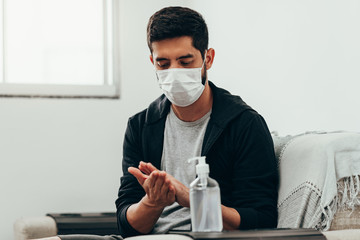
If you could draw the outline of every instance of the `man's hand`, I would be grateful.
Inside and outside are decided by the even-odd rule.
[[[176,203],[177,201],[181,206],[186,207],[190,207],[189,194],[189,189],[183,184],[171,175],[164,172],[166,174],[166,178],[170,180],[171,185],[175,188],[176,196],[175,194],[176,199]],[[143,178],[147,176],[148,175],[149,176],[154,172],[160,171],[150,163],[146,163],[141,161],[139,165],[139,167],[140,171],[145,173],[146,175],[143,174]]]
[[[138,169],[131,166],[128,170],[132,175],[136,177],[138,181],[145,191],[147,195],[141,200],[143,204],[149,207],[154,208],[163,208],[175,202],[175,189],[167,175],[164,171],[153,171],[149,174],[145,175]]]
[[[170,179],[167,178],[167,173],[160,171],[154,171],[149,174],[144,174],[138,169],[133,167],[129,167],[128,170],[129,173],[136,177],[136,178],[147,194],[137,203],[130,206],[125,214],[130,225],[139,232],[146,234],[150,232],[160,216],[163,210],[166,206],[170,205],[175,202],[175,189],[172,185]]]
[[[157,174],[161,174],[161,180],[164,176],[165,182],[169,181],[169,192],[172,188],[170,195],[175,197],[169,202],[177,201],[181,206],[186,207],[190,207],[189,198],[189,189],[179,181],[169,174],[163,171],[160,171],[150,163],[140,162],[139,169],[135,168],[129,168],[129,172],[135,176],[144,189],[148,187],[147,184],[152,186],[153,181],[147,183],[147,180],[156,176],[158,180]],[[241,218],[239,214],[235,209],[221,205],[222,211],[223,225],[225,230],[231,230],[238,229],[241,222]],[[134,228],[143,233],[147,233],[150,231],[160,215],[163,210],[158,208],[158,214],[151,214],[148,219],[140,224],[139,221],[134,221],[128,217],[129,222]],[[162,202],[165,204],[167,201],[163,199],[159,199],[155,197],[149,199],[151,200]],[[129,208],[128,213],[134,211],[135,208],[140,207],[138,206],[134,205]],[[143,219],[144,210],[140,210],[140,219]],[[153,196],[157,193],[154,189],[148,196]],[[148,195],[148,192],[147,195],[139,202],[147,202],[146,196]],[[155,182],[158,181],[154,179]]]

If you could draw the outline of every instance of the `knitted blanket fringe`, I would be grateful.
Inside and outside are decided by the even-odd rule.
[[[337,182],[337,187],[339,190],[338,195],[334,197],[333,201],[328,206],[322,207],[322,213],[320,217],[319,222],[315,227],[318,230],[327,231],[330,227],[333,219],[337,210],[351,210],[349,217],[353,212],[356,206],[360,206],[360,197],[359,193],[360,189],[360,182],[359,175],[354,175],[356,176],[346,177]]]

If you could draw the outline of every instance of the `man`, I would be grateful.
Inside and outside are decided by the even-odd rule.
[[[164,94],[150,104],[148,108],[130,118],[125,135],[123,150],[123,174],[116,204],[119,229],[122,237],[152,233],[164,233],[170,230],[190,230],[189,185],[195,178],[195,165],[186,163],[188,159],[197,156],[206,156],[206,160],[210,167],[210,176],[219,183],[221,193],[223,225],[225,230],[276,227],[277,219],[277,193],[278,175],[272,139],[265,122],[259,114],[243,102],[241,98],[217,87],[207,79],[207,70],[211,68],[215,54],[214,49],[208,49],[208,33],[206,24],[200,14],[188,8],[168,7],[156,12],[149,20],[147,31],[148,44],[151,53],[150,59],[156,71],[159,85]],[[73,240],[81,239],[98,240],[108,240],[123,239],[119,236],[66,235],[59,238]],[[57,236],[50,240],[60,240]]]
[[[272,139],[263,118],[237,96],[232,95],[227,91],[217,87],[207,79],[207,71],[213,64],[215,53],[214,49],[208,47],[208,33],[206,23],[200,14],[188,8],[176,7],[168,7],[157,12],[150,18],[147,29],[147,41],[151,53],[150,60],[156,71],[158,83],[164,94],[150,104],[148,108],[130,118],[125,135],[123,150],[123,174],[116,204],[119,230],[123,237],[152,233],[164,233],[170,230],[190,230],[189,185],[196,177],[194,164],[187,164],[188,159],[197,156],[206,156],[206,160],[210,167],[210,176],[219,183],[221,193],[223,225],[225,230],[276,227],[277,219],[277,193],[278,175]]]

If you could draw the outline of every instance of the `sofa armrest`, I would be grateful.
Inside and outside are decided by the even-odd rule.
[[[30,239],[47,237],[56,236],[57,234],[57,228],[55,220],[51,217],[47,216],[44,216],[40,217],[23,217],[16,220],[14,224],[14,240],[25,240]]]

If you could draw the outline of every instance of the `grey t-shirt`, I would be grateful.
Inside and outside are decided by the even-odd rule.
[[[201,156],[201,150],[207,125],[210,119],[211,110],[201,118],[193,122],[184,122],[177,117],[171,108],[166,120],[164,134],[164,138],[163,151],[161,163],[161,169],[167,172],[188,187],[195,178],[196,176],[195,169],[196,162],[188,163],[187,160],[197,156]],[[165,208],[157,223],[155,224],[153,232],[156,233],[164,233],[170,230],[190,230],[191,221],[190,216],[190,209],[180,206],[177,202]]]

